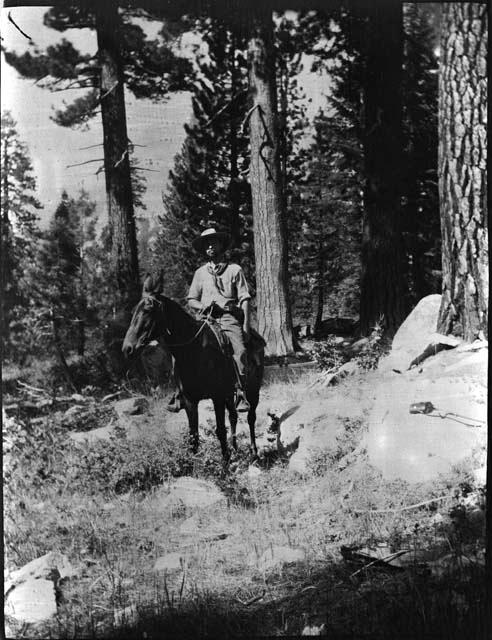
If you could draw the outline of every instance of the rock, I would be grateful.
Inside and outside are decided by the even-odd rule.
[[[305,550],[298,548],[294,548],[286,546],[272,546],[263,553],[261,557],[257,561],[254,553],[250,557],[250,564],[255,565],[260,571],[264,572],[279,566],[287,564],[291,564],[304,561],[306,557]]]
[[[487,469],[485,465],[484,467],[479,468],[474,470],[472,474],[474,482],[477,487],[484,487],[486,484]]]
[[[5,614],[12,617],[18,622],[34,624],[48,620],[57,613],[56,597],[54,583],[50,580],[39,578],[28,577],[25,581],[11,589],[6,598],[5,607]]]
[[[109,425],[95,429],[87,431],[81,432],[74,432],[69,434],[69,438],[78,443],[93,443],[99,440],[104,440],[109,441],[114,433],[114,424],[110,423]]]
[[[70,396],[70,399],[76,402],[85,402],[89,399],[88,398],[79,393],[75,393]]]
[[[250,465],[248,468],[247,473],[250,480],[253,480],[259,478],[262,474],[262,473],[261,469],[254,465]]]
[[[282,446],[286,449],[293,449],[298,439],[298,448],[291,460],[297,455],[297,460],[300,459],[302,448],[319,448],[323,449],[332,446],[344,420],[359,420],[363,413],[363,408],[358,400],[340,395],[327,400],[308,400],[300,406],[296,405],[296,411],[291,412],[289,416],[280,424],[281,434],[280,438]],[[297,463],[292,461],[293,468]]]
[[[77,575],[76,571],[69,561],[67,557],[58,552],[54,551],[46,554],[30,562],[19,569],[11,572],[5,584],[5,591],[30,579],[49,579],[55,581]]]
[[[354,375],[359,369],[359,365],[354,359],[343,364],[338,370],[335,375],[332,379],[330,384],[333,384],[346,377],[350,375]]]
[[[85,410],[84,406],[78,405],[73,405],[66,410],[63,415],[63,419],[65,420],[69,420],[75,417]]]
[[[174,509],[182,507],[185,509],[202,508],[207,508],[222,503],[226,503],[226,497],[216,486],[213,482],[187,477],[180,477],[172,482],[168,489],[164,487],[156,493],[155,497],[163,507],[170,507]]]
[[[174,571],[181,570],[184,566],[185,561],[181,554],[177,552],[172,552],[158,558],[155,563],[153,568],[154,572],[169,571]]]
[[[474,449],[484,445],[486,434],[486,389],[474,378],[456,378],[443,376],[442,367],[435,366],[428,372],[423,374],[386,377],[376,390],[376,401],[369,417],[368,430],[364,440],[370,463],[382,471],[384,477],[389,480],[400,478],[409,482],[421,482],[434,479],[441,473],[448,473],[454,465],[473,453]],[[409,408],[412,403],[429,401],[438,410],[428,414],[410,414]]]
[[[351,352],[355,354],[361,351],[365,346],[369,344],[371,338],[367,337],[363,337],[351,344],[350,349]]]
[[[395,369],[399,371],[406,371],[412,361],[416,358],[431,344],[437,328],[437,322],[441,299],[441,294],[432,294],[421,299],[417,305],[401,325],[394,337],[390,354],[381,360],[378,368],[385,371]]]
[[[119,418],[122,418],[129,415],[135,415],[140,414],[148,410],[149,406],[148,400],[143,396],[125,399],[115,402],[113,406]]]

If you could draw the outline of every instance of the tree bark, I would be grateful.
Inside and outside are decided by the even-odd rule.
[[[393,335],[404,318],[402,264],[402,246],[400,228],[401,175],[402,153],[402,102],[401,97],[403,34],[402,5],[388,0],[381,0],[370,5],[368,18],[366,48],[366,66],[363,83],[364,105],[364,168],[365,172],[360,315],[361,334],[366,335],[382,320],[387,335]]]
[[[441,32],[441,60],[439,82],[439,192],[442,239],[442,263],[443,285],[438,327],[439,332],[463,337],[467,341],[473,341],[482,332],[487,337],[488,311],[488,251],[486,166],[487,162],[487,6],[476,3],[451,3],[443,5]]]
[[[137,247],[136,232],[131,181],[124,90],[123,66],[120,57],[118,33],[119,19],[117,5],[113,0],[107,0],[96,5],[96,24],[100,70],[101,109],[103,129],[104,161],[108,214],[112,240],[111,257],[118,290],[124,307],[131,308],[139,298],[140,290]]]
[[[230,130],[229,134],[230,152],[230,182],[229,186],[231,209],[230,228],[233,248],[239,248],[240,244],[241,229],[240,216],[239,178],[238,157],[238,119],[236,97],[237,92],[241,89],[238,76],[239,71],[237,68],[235,57],[236,47],[236,39],[233,33],[231,35],[230,59],[231,71],[231,105],[229,109],[229,114]]]
[[[280,168],[278,124],[272,13],[258,10],[252,20],[248,49],[251,108],[249,115],[251,154],[250,171],[250,180],[252,192],[253,220],[257,292],[257,310],[258,330],[266,341],[266,353],[281,356],[294,352],[294,344],[291,314],[288,296],[287,251],[283,210],[282,179]]]

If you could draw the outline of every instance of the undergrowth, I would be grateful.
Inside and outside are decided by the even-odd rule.
[[[132,638],[193,637],[212,638],[299,635],[306,626],[322,627],[327,637],[418,638],[440,631],[448,638],[481,638],[483,614],[484,495],[474,485],[466,465],[429,485],[387,481],[368,463],[361,445],[365,420],[344,421],[335,445],[327,452],[313,450],[305,477],[290,474],[281,457],[250,475],[247,426],[238,430],[239,450],[226,474],[212,423],[202,421],[200,451],[192,455],[185,428],[172,436],[161,426],[163,398],[156,400],[145,430],[135,438],[118,428],[105,440],[83,442],[70,439],[70,425],[59,411],[34,420],[26,416],[7,421],[4,438],[5,535],[7,569],[19,567],[53,549],[63,552],[77,568],[77,578],[58,585],[59,615],[47,625],[13,628],[17,637]],[[197,511],[169,505],[163,500],[169,482],[184,475],[210,480],[222,490],[228,500],[214,507]],[[390,551],[408,550],[413,562],[402,571],[352,565],[341,558],[341,546],[374,548],[385,544]],[[305,550],[305,561],[261,572],[257,565],[264,553],[277,545]],[[273,401],[281,392],[290,403],[305,396],[305,384],[271,385],[265,395]],[[183,555],[182,569],[156,574],[154,564],[161,555],[178,551]],[[94,411],[77,430],[108,423],[109,413]]]

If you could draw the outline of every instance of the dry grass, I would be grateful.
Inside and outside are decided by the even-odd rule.
[[[431,485],[409,485],[403,482],[386,483],[361,453],[350,459],[365,425],[355,425],[345,443],[348,459],[317,456],[305,478],[290,474],[281,460],[252,480],[248,475],[247,438],[244,426],[240,431],[240,456],[236,472],[223,476],[219,448],[205,409],[201,452],[193,459],[184,448],[185,427],[166,433],[162,395],[154,396],[145,433],[136,440],[86,446],[68,445],[56,417],[48,416],[42,430],[28,432],[35,441],[12,451],[7,471],[6,538],[8,567],[19,566],[51,550],[61,550],[79,570],[79,577],[62,585],[58,619],[41,627],[13,628],[17,637],[161,638],[166,637],[245,637],[299,634],[306,624],[324,624],[329,637],[419,637],[441,630],[450,638],[460,638],[464,628],[479,635],[483,605],[482,570],[477,553],[483,544],[481,527],[466,531],[466,518],[458,526],[448,513],[458,504],[469,473],[466,465]],[[365,570],[354,575],[355,568],[342,561],[340,546],[380,543],[416,550],[428,562],[446,552],[462,558],[465,553],[472,561],[439,579],[411,568],[401,574]],[[228,496],[227,504],[197,511],[177,510],[159,500],[159,484],[181,473],[214,480]],[[316,375],[312,373],[295,382],[273,382],[264,390],[260,417],[270,403],[287,403],[305,399],[307,394],[321,398],[333,393],[360,394],[364,384],[370,387],[373,373],[318,394],[308,387]],[[263,573],[255,564],[267,549],[278,545],[304,549],[306,561]],[[184,561],[180,570],[164,573],[153,572],[155,560],[166,553],[179,551]],[[451,493],[458,497],[413,510],[399,511],[400,507]],[[148,471],[139,491],[131,484],[143,467]],[[47,446],[39,444],[48,431],[56,434]],[[27,456],[42,456],[32,467]],[[443,514],[443,523],[436,524],[435,513]],[[56,455],[56,448],[64,448],[62,457]],[[387,513],[366,513],[387,508]]]

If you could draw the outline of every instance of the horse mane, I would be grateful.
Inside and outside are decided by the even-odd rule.
[[[199,324],[199,321],[192,316],[176,301],[161,294],[160,298],[163,304],[165,311],[164,315],[168,321],[168,330],[177,336],[186,337],[185,334],[189,331],[196,331]]]

